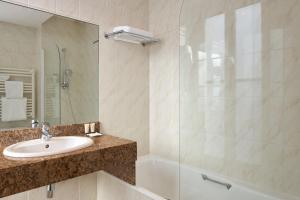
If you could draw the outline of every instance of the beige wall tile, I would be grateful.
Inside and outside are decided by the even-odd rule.
[[[152,32],[156,33],[156,34],[169,32],[172,33],[172,31],[177,31],[179,27],[179,15],[182,2],[182,0],[149,0],[149,27]]]
[[[38,46],[38,41],[37,37],[38,33],[38,29],[30,27],[12,24],[10,23],[0,22],[0,35],[2,36],[0,40],[0,44],[1,48],[0,53],[1,57],[0,64],[1,67],[12,67],[22,69],[31,69],[35,70],[37,80],[40,80],[39,71],[39,53],[37,48]],[[30,124],[30,120],[21,121],[17,122],[1,122],[0,128],[4,128],[11,127],[11,128],[18,127],[28,127],[28,124]],[[36,87],[37,95],[39,97],[39,86]],[[40,102],[38,97],[37,100],[37,108],[39,108]],[[40,109],[37,109],[36,115],[39,116]]]
[[[102,9],[102,2],[104,1],[86,0],[79,0],[79,18],[86,21],[99,24],[99,16],[101,15]],[[106,2],[107,3],[110,1]]]
[[[130,185],[121,181],[110,175],[104,172],[100,172],[102,173],[98,173],[98,196],[97,200],[154,200],[154,198],[152,198],[137,190],[137,189]],[[161,199],[157,199],[155,200],[159,200]]]
[[[80,177],[79,178],[79,199],[82,200],[96,200],[97,198],[97,174],[95,173]]]
[[[97,173],[92,173],[94,174],[90,174],[76,178],[71,179],[61,182],[54,184],[54,193],[53,200],[80,200],[78,199],[85,200],[96,200],[97,198]],[[7,197],[4,198],[4,200],[47,200],[47,193],[46,186],[31,190],[30,191],[14,195]]]
[[[148,29],[148,1],[140,0],[131,0],[127,1],[119,0],[115,1],[105,0],[98,1],[90,0],[80,0],[78,5],[76,0],[65,1],[43,0],[29,0],[29,7],[57,13],[61,15],[75,17],[78,15],[81,20],[92,22],[100,25],[101,29],[100,37],[100,92],[100,120],[103,126],[103,131],[110,134],[135,140],[138,142],[138,152],[140,156],[149,153],[149,66],[148,59],[149,53],[148,49],[140,46],[117,42],[110,40],[104,40],[103,35],[104,31],[110,31],[114,26],[121,25],[128,25],[140,28]],[[82,180],[70,180],[62,183],[56,184],[55,198],[65,199],[79,199],[79,185],[82,181],[83,185],[92,185],[94,181],[93,177]],[[29,197],[33,198],[38,197],[42,200],[44,195],[43,187],[29,192]],[[94,192],[85,186],[81,188],[81,195],[87,194],[87,197],[80,196],[81,199],[94,198]],[[142,199],[141,194],[133,194],[128,199]],[[17,198],[18,195],[12,198]]]
[[[179,9],[176,16],[176,11],[168,11],[174,8],[174,2],[177,6],[178,1],[161,1],[150,1],[150,19],[149,24],[150,30],[162,40],[160,44],[154,45],[150,48],[150,62],[149,60],[150,76],[149,84],[150,90],[150,140],[150,153],[177,160],[179,156],[179,77],[179,33],[178,29],[179,19]],[[167,22],[171,18],[176,22],[169,24]],[[160,8],[164,8],[166,12],[161,12]]]
[[[102,124],[103,132],[127,138],[132,139],[138,142],[138,155],[143,155],[149,153],[148,117],[149,119],[148,104],[148,69],[147,58],[148,50],[141,46],[119,43],[109,40],[102,43],[100,49],[106,49],[100,56],[100,60],[104,57],[109,58],[102,60],[103,67],[100,65],[100,118]]]
[[[111,31],[114,26],[123,25],[127,25],[142,28],[147,28],[148,24],[148,6],[147,2],[139,0],[131,0],[126,2],[119,0],[117,1],[102,1],[99,13],[100,35],[100,76],[100,89],[99,107],[100,119],[104,133],[110,134],[135,140],[138,144],[138,155],[143,155],[149,153],[149,83],[148,48],[137,45],[103,39],[103,33],[107,31]]]
[[[28,0],[7,0],[7,2],[9,2],[21,5],[28,6]]]
[[[26,200],[47,200],[47,190],[46,186],[38,188],[28,191],[27,194],[28,192],[28,199]]]
[[[55,185],[55,191],[53,200],[62,200],[60,199],[67,200],[78,200],[80,199],[79,194],[80,194],[79,185],[79,178],[74,178],[66,181],[60,182],[56,184]]]
[[[35,8],[47,11],[54,13],[55,13],[56,9],[56,5],[55,0],[28,0],[29,2],[29,7]]]
[[[2,200],[28,200],[27,197],[27,193],[25,192],[21,193],[20,193],[6,197],[0,199]]]
[[[298,76],[299,54],[298,48],[299,40],[293,36],[297,35],[299,19],[297,8],[300,5],[298,1],[290,0],[284,2],[275,0],[250,1],[246,0],[234,1],[229,0],[199,1],[185,1],[181,18],[182,37],[184,42],[180,48],[181,52],[180,75],[181,90],[180,109],[180,134],[181,160],[185,163],[203,169],[209,170],[245,183],[256,189],[276,196],[278,193],[299,199],[299,192],[294,185],[298,185],[299,175],[295,165],[300,164],[298,159],[299,145],[291,140],[297,140],[300,130],[299,123],[296,122],[300,115],[299,104]],[[219,49],[212,47],[211,43],[218,44]],[[250,26],[242,26],[247,22],[252,21]],[[218,54],[218,58],[212,57]]]
[[[56,13],[64,16],[68,16],[74,18],[78,18],[79,16],[79,0],[56,0]]]

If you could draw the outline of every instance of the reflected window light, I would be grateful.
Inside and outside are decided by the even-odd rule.
[[[221,57],[220,54],[212,53],[211,55],[211,59],[216,59]]]
[[[241,80],[248,80],[259,79],[261,76],[261,3],[257,3],[252,5],[238,9],[237,9],[235,13],[236,21],[236,79]]]
[[[224,79],[224,66],[225,44],[225,14],[215,16],[205,19],[205,41],[206,71],[205,69],[206,83],[205,88],[206,96],[211,97],[220,97],[222,89],[221,83]],[[220,130],[224,130],[225,125],[224,110],[224,101],[217,98],[206,98],[205,101],[204,106],[207,110],[205,112],[205,120],[204,124],[206,133],[206,138],[204,146],[204,154],[208,156],[222,159],[225,155],[225,143],[224,136],[220,135]]]
[[[255,142],[257,134],[261,133],[261,120],[256,120],[262,117],[261,109],[256,109],[261,107],[261,99],[251,98],[245,98],[242,94],[246,94],[252,96],[259,94],[259,90],[261,86],[261,42],[262,42],[261,35],[261,4],[259,3],[240,8],[235,11],[236,24],[235,35],[235,67],[236,65],[235,73],[236,79],[235,88],[236,96],[241,98],[237,101],[235,111],[235,139],[236,143],[235,147],[235,157],[238,161],[249,164],[257,164],[261,162],[260,155],[255,153],[259,147],[259,144]],[[234,64],[234,59],[232,61]]]
[[[206,60],[206,53],[202,51],[198,51],[198,60],[201,61]]]
[[[180,27],[180,46],[185,46],[186,44],[186,27]]]
[[[212,62],[212,67],[216,68],[217,67],[222,67],[223,62],[222,64],[223,59],[219,58],[215,59],[213,59]]]
[[[216,82],[220,82],[222,79],[223,78],[219,75],[214,75],[213,77],[213,81]]]
[[[213,92],[212,93],[213,97],[219,97],[221,93],[221,88],[216,86],[214,87],[213,88]]]
[[[187,47],[188,52],[190,56],[191,63],[195,63],[193,61],[193,51],[191,46],[189,44]]]
[[[206,78],[206,82],[209,83],[213,83],[218,82],[224,80],[224,66],[225,44],[225,16],[226,15],[223,14],[215,16],[206,19],[205,22],[205,44],[206,58],[207,56],[206,63],[207,71]]]

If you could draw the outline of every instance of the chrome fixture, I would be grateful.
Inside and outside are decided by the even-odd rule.
[[[134,43],[138,43],[142,45],[143,46],[145,46],[152,43],[156,43],[160,41],[159,39],[154,38],[146,36],[141,35],[134,33],[127,32],[123,30],[118,31],[109,33],[105,33],[104,36],[107,39],[113,38],[114,39],[119,40],[121,39],[117,39],[122,37],[127,38],[122,40]]]
[[[55,190],[55,185],[53,184],[51,184],[47,186],[47,198],[50,198],[48,199],[53,198],[54,188]]]
[[[65,89],[69,88],[70,84],[70,79],[72,75],[72,73],[73,73],[71,69],[65,69],[63,72],[63,80],[61,84],[61,86],[64,90]]]
[[[67,49],[66,48],[62,48],[61,52],[62,52],[63,60],[64,61],[60,63],[62,64],[61,69],[62,69],[61,86],[64,90],[65,89],[69,88],[70,84],[71,77],[73,72],[72,71],[69,67],[67,62],[66,59],[66,53]]]
[[[72,71],[69,67],[69,66],[66,60],[66,55],[67,49],[65,48],[61,48],[56,44],[57,49],[59,58],[59,62],[60,76],[60,85],[62,88],[63,89],[68,89],[70,86],[71,77],[73,72]]]
[[[35,119],[32,119],[31,122],[31,127],[34,128],[38,128],[39,124],[39,121]]]
[[[50,132],[50,127],[48,123],[44,122],[42,124],[42,135],[41,139],[44,141],[49,141],[52,137],[53,136]]]
[[[225,186],[229,191],[231,189],[232,185],[231,184],[222,182],[208,177],[207,175],[203,174],[202,173],[202,177],[204,181],[209,181],[220,185]]]

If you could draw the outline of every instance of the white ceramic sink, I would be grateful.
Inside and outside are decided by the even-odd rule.
[[[22,158],[39,157],[65,153],[85,148],[92,145],[93,144],[93,140],[89,138],[85,137],[73,136],[64,136],[62,137],[54,137],[52,138],[48,141],[44,141],[40,139],[31,140],[18,143],[9,146],[4,149],[3,153],[5,156],[18,158]]]

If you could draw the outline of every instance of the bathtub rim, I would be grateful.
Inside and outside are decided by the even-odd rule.
[[[179,182],[179,186],[180,188],[181,180],[180,182],[181,176],[181,170],[183,169],[187,170],[191,170],[193,173],[206,174],[212,177],[216,178],[221,181],[224,181],[231,184],[233,186],[231,187],[239,188],[248,192],[250,192],[254,193],[263,197],[270,198],[273,200],[300,200],[299,197],[294,196],[287,194],[281,193],[277,193],[273,191],[268,191],[262,190],[256,187],[252,184],[247,183],[240,180],[229,177],[224,176],[208,170],[201,169],[185,164],[179,164],[179,161],[170,160],[153,154],[146,154],[148,155],[139,156],[136,162],[136,168],[144,162],[150,161],[151,162],[163,162],[168,164],[175,165],[176,168],[178,168]],[[156,193],[151,192],[151,193],[155,194]]]
[[[152,200],[167,200],[167,199],[160,196],[150,191],[145,188],[140,187],[135,185],[132,185],[124,181],[119,179],[104,171],[101,171],[97,173],[100,174],[104,174],[104,175],[109,177],[115,181],[123,185],[129,189],[135,190],[137,192],[141,193],[146,196],[150,198]]]

